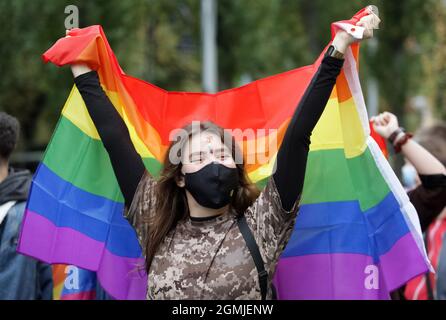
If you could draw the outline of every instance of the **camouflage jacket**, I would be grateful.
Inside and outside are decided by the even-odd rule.
[[[215,219],[203,221],[192,221],[189,217],[178,222],[176,226],[166,237],[158,248],[149,270],[147,299],[261,299],[257,269],[237,224],[234,212],[229,212]],[[246,219],[258,245],[271,283],[278,260],[291,235],[298,209],[298,200],[291,211],[286,211],[282,208],[281,201],[273,178],[270,178],[265,188],[257,199],[245,212]],[[135,229],[144,253],[148,226],[143,218],[154,213],[156,199],[154,192],[156,181],[146,172],[140,182],[130,209],[126,212],[126,217]],[[272,294],[270,289],[266,298],[271,298]]]

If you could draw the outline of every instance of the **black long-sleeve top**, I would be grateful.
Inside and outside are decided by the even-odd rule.
[[[323,111],[332,91],[343,64],[343,60],[327,56],[322,61],[308,88],[300,101],[288,127],[277,156],[276,171],[273,176],[284,210],[290,210],[302,191],[311,134]],[[108,98],[100,85],[99,79],[96,71],[91,71],[75,78],[75,83],[82,96],[91,117],[97,129],[103,143],[110,157],[116,177],[125,200],[125,204],[129,209],[139,182],[145,170],[144,165],[141,158],[134,148],[126,125]]]
[[[417,211],[421,226],[422,231],[425,232],[429,226],[438,216],[446,206],[446,175],[442,174],[438,174],[436,175],[420,175],[421,184],[414,189],[408,192],[409,199]]]

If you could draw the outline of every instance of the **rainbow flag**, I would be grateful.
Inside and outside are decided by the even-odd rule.
[[[313,134],[301,206],[295,230],[279,264],[275,280],[280,298],[374,299],[387,298],[390,291],[417,275],[427,271],[429,266],[416,213],[395,176],[375,142],[370,137],[370,131],[358,77],[357,63],[360,46],[354,45],[346,56],[345,65],[323,115]],[[43,160],[34,177],[18,250],[23,253],[51,263],[71,264],[96,272],[101,285],[113,297],[119,299],[144,299],[148,279],[143,270],[143,260],[135,232],[122,216],[123,202],[110,161],[78,90],[73,87]],[[128,127],[132,141],[150,173],[157,177],[168,146],[170,132],[192,122],[210,120],[225,128],[254,133],[235,137],[244,152],[245,158],[266,160],[245,164],[251,180],[262,188],[271,174],[277,151],[274,147],[282,141],[288,124],[322,59],[322,54],[314,64],[253,82],[242,87],[223,91],[216,94],[177,92],[170,92],[125,74],[119,65],[100,25],[71,31],[69,38],[62,38],[43,55],[44,60],[60,66],[78,62],[86,63],[97,70],[104,90]],[[354,24],[358,19],[357,15],[350,21],[333,24],[333,30]]]

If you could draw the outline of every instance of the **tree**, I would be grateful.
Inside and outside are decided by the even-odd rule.
[[[361,8],[369,4],[368,0],[339,1],[335,0],[246,0],[240,1],[218,0],[218,42],[220,89],[237,86],[248,81],[275,74],[312,63],[330,40],[330,22],[348,18]],[[200,0],[98,0],[94,1],[70,1],[79,8],[81,27],[96,24],[102,25],[123,69],[129,74],[144,79],[168,90],[201,91]],[[65,9],[66,1],[16,0],[0,2],[0,18],[4,26],[0,30],[1,52],[0,67],[0,109],[8,111],[20,119],[23,129],[22,147],[28,149],[43,148],[49,140],[73,81],[70,71],[42,64],[40,57],[64,32]],[[430,98],[437,114],[445,116],[446,19],[445,6],[441,0],[416,0],[394,1],[376,0],[383,21],[382,29],[376,33],[378,47],[376,53],[367,50],[368,42],[363,45],[361,64],[361,76],[364,82],[371,76],[377,79],[380,90],[381,109],[393,111],[409,125],[411,113],[404,112],[408,100],[414,95],[425,94]]]

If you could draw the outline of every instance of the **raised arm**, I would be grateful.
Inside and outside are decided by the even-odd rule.
[[[299,197],[302,191],[310,142],[310,137],[313,130],[324,110],[337,79],[343,65],[343,55],[349,46],[353,41],[352,37],[345,32],[338,32],[333,42],[333,46],[338,52],[338,54],[326,54],[298,106],[287,129],[286,133],[281,146],[278,152],[276,163],[277,169],[273,176],[275,182],[280,196],[283,208],[288,211],[291,210],[294,204]]]
[[[372,119],[375,131],[384,138],[394,145],[396,151],[400,151],[407,160],[413,165],[419,176],[421,184],[414,189],[408,192],[410,200],[416,209],[419,217],[422,230],[425,231],[433,220],[443,211],[446,205],[446,170],[443,164],[432,154],[422,146],[415,141],[399,127],[398,120],[396,116],[389,112],[385,112]]]
[[[139,182],[142,176],[145,171],[145,167],[140,156],[136,151],[131,141],[129,132],[123,120],[103,90],[100,84],[97,72],[91,70],[87,65],[73,65],[72,69],[75,79],[75,83],[85,103],[89,113],[97,129],[105,148],[108,153],[120,188],[125,200],[125,206],[129,209]]]
[[[324,110],[337,79],[343,65],[343,55],[351,44],[357,41],[345,31],[338,31],[329,50],[326,54],[313,78],[293,116],[284,138],[276,160],[277,169],[273,176],[275,182],[280,196],[283,208],[288,211],[292,209],[296,201],[299,197],[302,191],[304,181],[306,165],[310,142],[310,137],[313,130]],[[357,25],[366,28],[362,39],[368,39],[373,37],[373,30],[377,28],[381,20],[374,14],[370,14],[360,19]]]
[[[440,161],[427,150],[415,141],[409,138],[399,126],[397,117],[393,114],[389,112],[385,112],[373,118],[372,118],[374,130],[384,138],[389,140],[397,148],[396,150],[401,151],[404,156],[415,168],[419,175],[427,175],[446,174],[446,169]],[[406,142],[404,144],[400,145],[402,142]]]
[[[334,86],[343,64],[343,60],[326,55],[312,80],[294,114],[287,130],[281,146],[279,150],[276,162],[277,168],[273,176],[275,182],[280,196],[283,208],[288,211],[291,210],[302,191],[304,180],[311,133],[323,112]]]

